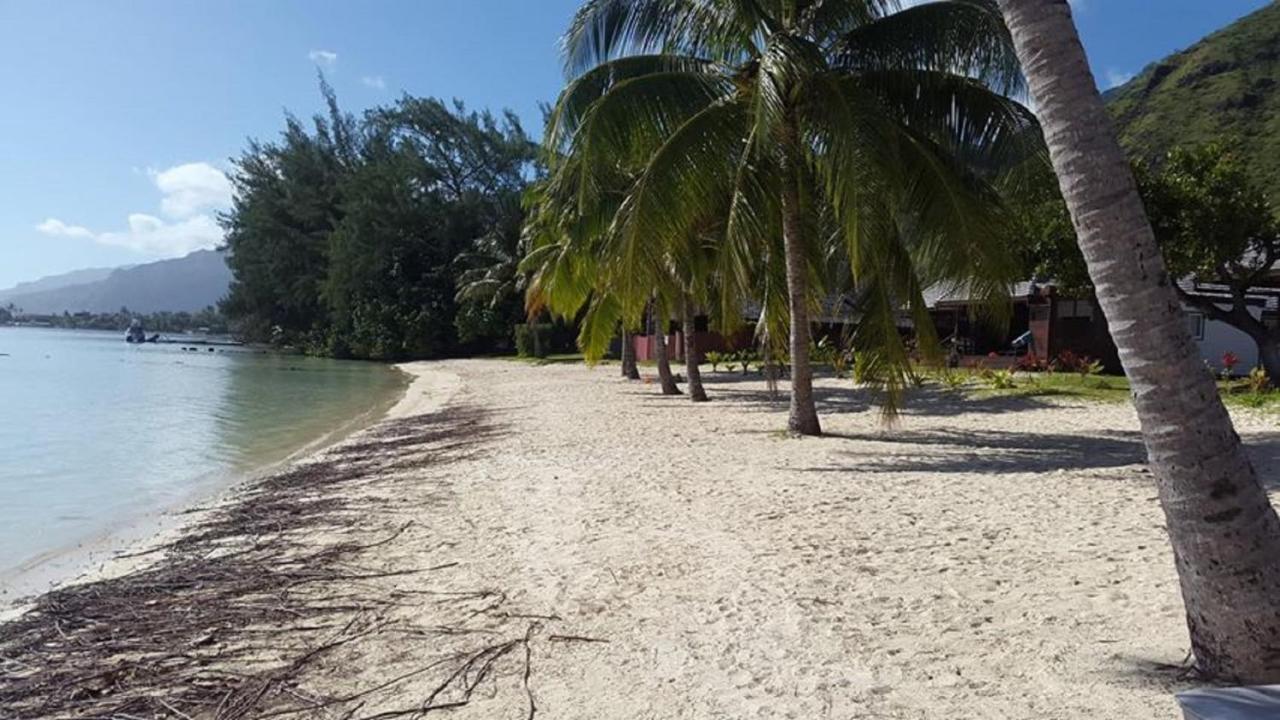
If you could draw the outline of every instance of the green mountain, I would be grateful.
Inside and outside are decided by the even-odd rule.
[[[232,276],[221,251],[201,250],[180,258],[115,269],[100,277],[102,271],[92,270],[38,281],[27,286],[29,290],[4,296],[0,306],[11,303],[30,314],[59,314],[63,312],[114,312],[125,306],[135,312],[185,311],[195,312],[215,304],[227,294]],[[65,284],[68,277],[79,279],[75,284]]]
[[[1275,205],[1280,208],[1280,2],[1274,2],[1190,47],[1150,66],[1132,80],[1106,94],[1124,144],[1144,158],[1156,159],[1175,146],[1202,144],[1212,140],[1222,140],[1249,163],[1254,179],[1268,191]]]

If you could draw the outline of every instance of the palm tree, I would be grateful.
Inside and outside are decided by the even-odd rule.
[[[724,309],[759,292],[752,269],[762,257],[785,278],[785,304],[766,303],[773,314],[785,308],[785,332],[768,335],[787,338],[792,368],[789,428],[797,434],[820,435],[809,359],[811,310],[821,295],[834,245],[869,298],[856,341],[868,360],[864,365],[891,390],[905,386],[909,358],[897,331],[897,316],[904,305],[927,337],[930,325],[921,292],[930,283],[964,281],[974,294],[996,302],[1004,300],[1014,269],[997,232],[991,190],[976,171],[999,167],[1033,118],[1007,96],[1021,87],[1017,61],[993,0],[947,0],[898,11],[897,0],[586,0],[563,40],[569,82],[550,119],[546,145],[563,160],[553,171],[570,177],[582,209],[596,205],[620,169],[638,174],[612,225],[613,256],[626,263],[615,291],[627,315],[653,286],[652,274],[704,233],[709,222],[723,228],[718,253]]]
[[[458,254],[455,264],[462,269],[457,278],[458,289],[454,300],[460,303],[469,302],[481,304],[492,310],[498,310],[506,303],[518,297],[526,277],[517,270],[524,252],[522,232],[523,218],[520,199],[512,193],[498,199],[495,218],[487,232],[474,240],[468,249]]]
[[[695,321],[696,314],[692,299],[687,298],[682,304],[682,314],[681,318],[684,347],[687,380],[690,398],[695,402],[705,402],[709,399],[703,386],[699,366],[699,350],[696,338]]]
[[[652,330],[651,335],[654,339],[655,359],[660,382],[660,388],[663,395],[678,395],[682,394],[675,381],[670,364],[669,350],[666,340],[670,323],[668,313],[663,310],[660,301],[655,297],[652,306]]]
[[[1212,380],[1199,359],[1141,201],[1129,163],[1119,143],[1097,89],[1066,0],[999,0],[1026,72],[1050,152],[1091,277],[1130,382],[1179,575],[1193,650],[1201,671],[1233,682],[1280,682],[1280,523],[1233,427]]]
[[[629,380],[639,380],[640,376],[635,355],[635,351],[632,334],[628,331],[625,323],[623,323],[621,333],[621,345],[620,349],[621,361],[621,376]]]

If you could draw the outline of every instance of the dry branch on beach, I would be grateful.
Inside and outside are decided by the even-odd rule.
[[[66,587],[36,598],[29,612],[0,628],[0,703],[7,717],[210,718],[225,719],[308,715],[326,711],[337,717],[397,717],[465,704],[505,658],[521,655],[527,682],[531,624],[518,634],[496,612],[506,597],[493,589],[441,596],[387,589],[398,578],[442,572],[455,565],[445,557],[431,567],[395,567],[378,551],[413,530],[413,522],[398,519],[396,484],[417,481],[407,470],[442,465],[481,451],[500,430],[485,411],[456,406],[436,413],[383,423],[323,457],[255,482],[230,503],[208,510],[175,541],[148,551],[158,558],[152,565],[120,577]],[[327,696],[306,687],[303,674],[330,661],[354,644],[379,636],[439,641],[440,655],[377,685],[346,696]],[[376,695],[392,693],[403,680],[440,676],[434,691],[401,707],[367,711]],[[511,636],[494,637],[495,628],[507,629]]]

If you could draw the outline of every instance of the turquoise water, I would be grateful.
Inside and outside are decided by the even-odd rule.
[[[128,345],[119,333],[0,327],[0,578],[43,557],[85,542],[153,511],[177,506],[224,488],[228,480],[283,459],[305,447],[374,418],[398,398],[406,382],[404,375],[387,366],[265,353],[235,348],[190,352],[177,345]]]

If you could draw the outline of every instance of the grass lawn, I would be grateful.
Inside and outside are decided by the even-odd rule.
[[[1012,388],[995,388],[987,381],[974,374],[966,388],[981,396],[1063,397],[1084,399],[1098,402],[1117,403],[1129,401],[1130,392],[1129,385],[1126,377],[1105,375],[1085,376],[1074,373],[1019,373],[1014,375]]]
[[[940,383],[976,397],[1063,397],[1105,403],[1120,403],[1129,401],[1130,390],[1127,378],[1123,376],[1101,375],[1083,376],[1077,373],[1015,373],[1012,377],[1013,387],[995,387],[993,381],[972,370],[962,369],[950,372],[954,379],[947,383],[944,375],[928,370],[922,372],[929,382]],[[1228,407],[1254,409],[1280,415],[1280,391],[1275,390],[1259,393],[1250,392],[1242,379],[1217,382],[1224,401]],[[502,359],[538,366],[581,363],[585,360],[581,353],[552,354],[544,358],[502,356]],[[639,367],[653,368],[656,364],[652,361],[639,361]],[[673,363],[673,372],[683,372],[682,363]],[[617,365],[617,360],[601,360],[600,365]],[[722,366],[721,372],[739,373],[736,368],[729,371]]]
[[[979,396],[1066,397],[1108,403],[1127,402],[1130,396],[1130,387],[1126,377],[1105,375],[1084,376],[1074,373],[1018,373],[1013,376],[1014,388],[994,388],[992,382],[973,373],[963,388]],[[1280,391],[1272,390],[1256,393],[1249,390],[1244,380],[1218,380],[1218,386],[1225,404],[1229,407],[1255,409],[1280,414]]]

